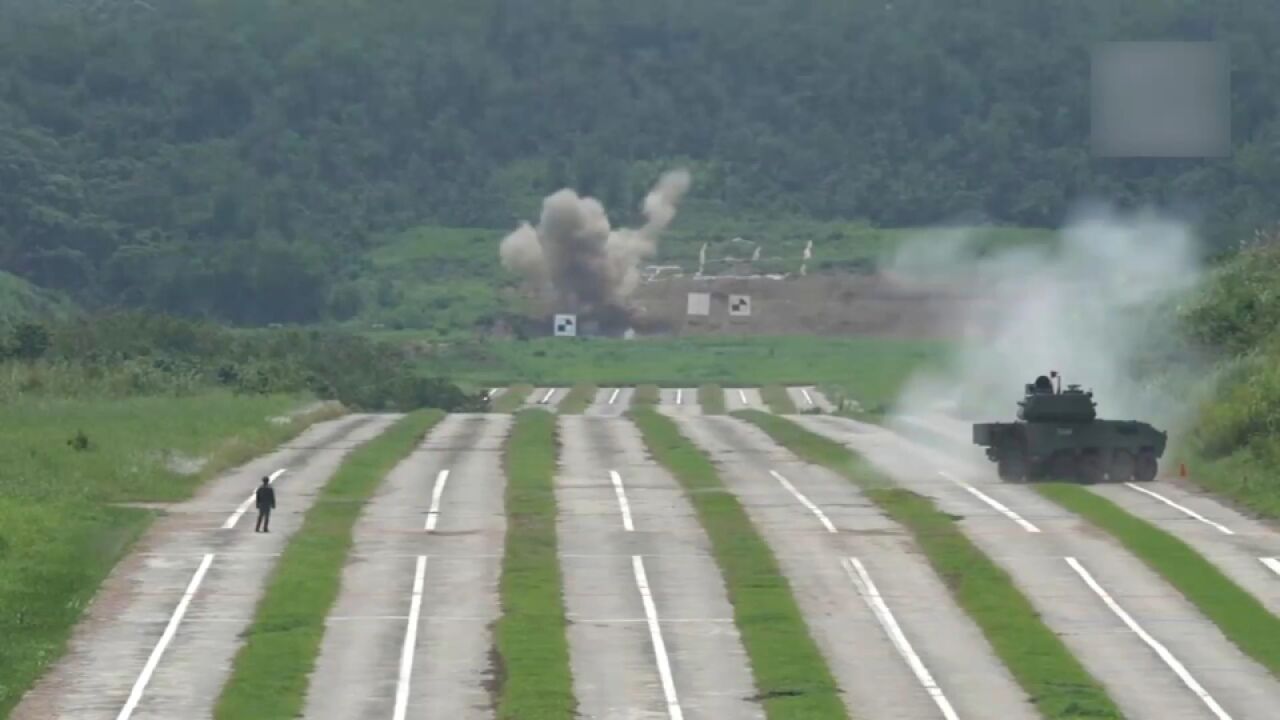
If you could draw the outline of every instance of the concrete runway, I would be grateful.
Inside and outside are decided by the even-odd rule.
[[[482,415],[450,415],[433,429],[420,447],[394,469],[356,523],[354,553],[344,572],[341,593],[330,617],[308,695],[304,717],[313,720],[390,719],[430,716],[463,720],[494,717],[490,687],[496,680],[491,662],[492,626],[500,616],[498,589],[506,525],[504,513],[505,476],[501,466],[501,448],[512,423],[511,415]]]
[[[1105,483],[1087,487],[1090,491],[1109,499],[1130,513],[1178,537],[1214,564],[1236,583],[1259,599],[1272,612],[1280,616],[1280,575],[1264,560],[1280,557],[1280,529],[1249,517],[1174,477],[1149,483]],[[992,465],[975,445],[968,453],[939,447],[937,451],[964,457],[956,463],[976,483],[1002,483],[992,474]],[[940,415],[917,418],[915,422],[961,446],[970,444],[970,425]],[[1172,468],[1165,468],[1165,473],[1172,475]]]
[[[574,688],[583,720],[764,718],[748,662],[709,542],[680,484],[650,458],[634,425],[624,416],[633,391],[602,387],[583,416],[558,416],[557,526]],[[447,416],[388,476],[357,521],[354,546],[311,680],[303,717],[313,720],[431,717],[488,720],[495,716],[492,624],[501,616],[498,589],[506,528],[501,448],[513,422],[509,414]],[[710,456],[772,550],[852,715],[869,720],[1033,719],[1035,708],[914,545],[914,540],[842,477],[799,460],[748,422],[701,415],[694,388],[662,390],[660,406]],[[209,717],[276,558],[342,457],[387,428],[395,416],[354,415],[318,424],[291,443],[208,483],[194,500],[174,506],[109,577],[71,639],[69,650],[11,715],[16,720],[150,720]],[[923,419],[940,444],[838,416],[804,415],[795,422],[857,450],[902,486],[929,497],[1016,582],[1051,628],[1132,719],[1273,719],[1280,704],[1280,681],[1240,651],[1175,590],[1117,543],[1030,489],[997,481],[989,463],[966,448],[968,426],[943,419]],[[1280,533],[1178,483],[1090,488],[1187,541],[1273,610],[1280,610]],[[254,534],[247,499],[263,475],[274,476],[281,502],[268,535]],[[727,406],[764,408],[756,390],[728,388]],[[553,410],[565,389],[539,388],[528,405]],[[814,406],[826,401],[808,387]]]
[[[194,499],[173,506],[156,522],[131,555],[115,567],[73,633],[67,652],[25,697],[11,716],[12,720],[166,720],[209,717],[218,696],[276,558],[325,483],[351,449],[375,437],[396,419],[392,416],[353,415],[314,425],[288,445],[208,482]],[[254,533],[256,514],[248,502],[260,479],[281,469],[288,471],[276,478],[278,509],[272,516],[270,534]]]
[[[660,390],[660,398],[658,410],[669,415],[701,415],[701,407],[698,401],[697,388],[664,388]]]
[[[757,388],[730,388],[726,387],[724,390],[725,408],[727,412],[749,409],[768,411],[768,407],[764,403]]]
[[[538,387],[527,397],[524,408],[534,407],[548,409],[554,411],[561,400],[563,400],[569,389],[561,387]]]
[[[932,498],[943,511],[959,517],[964,532],[995,561],[1005,569],[1068,648],[1105,687],[1129,718],[1269,718],[1280,708],[1280,684],[1267,670],[1238,650],[1223,634],[1178,592],[1115,541],[1026,487],[998,482],[991,471],[875,426],[837,417],[808,417],[797,419],[806,427],[854,448],[903,486]]]
[[[556,489],[559,512],[558,528],[573,677],[581,717],[608,720],[643,718],[763,719],[762,707],[749,699],[756,691],[717,566],[710,555],[709,542],[677,482],[647,457],[637,429],[627,419],[563,416],[559,419],[561,450]]]
[[[835,407],[823,393],[813,386],[791,386],[786,389],[796,407],[801,413],[810,412],[816,410],[826,413],[834,411]]]
[[[905,531],[885,516],[847,480],[796,458],[755,427],[732,417],[679,418],[680,430],[712,456],[724,480],[746,508],[752,520],[776,554],[811,631],[841,688],[852,716],[875,719],[946,718],[949,711],[960,717],[1029,720],[1038,717],[1025,694],[991,651],[979,629],[956,604]],[[883,606],[873,602],[873,585]]]
[[[589,416],[614,417],[622,416],[630,408],[634,392],[634,388],[600,387],[597,392],[591,404],[583,413]]]

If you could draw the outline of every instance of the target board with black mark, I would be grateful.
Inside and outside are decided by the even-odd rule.
[[[750,296],[744,295],[730,295],[728,307],[730,316],[737,317],[747,317],[751,315],[751,300]]]
[[[556,314],[553,328],[555,337],[576,337],[577,333],[577,319],[576,315],[570,314]]]

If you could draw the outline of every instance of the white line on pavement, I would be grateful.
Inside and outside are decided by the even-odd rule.
[[[555,392],[557,388],[549,388],[544,396],[538,402],[541,404],[546,404],[551,398]]]
[[[396,698],[393,716],[394,720],[404,720],[407,713],[410,683],[423,595],[425,570],[428,556],[419,556],[417,560],[412,593],[410,610],[400,662]]]
[[[1261,562],[1277,574],[1280,575],[1280,559],[1274,558],[1260,558]]]
[[[969,484],[958,479],[944,471],[938,471],[941,476],[950,480],[1013,521],[1029,533],[1039,533],[1040,529],[1003,504]]]
[[[1223,533],[1231,535],[1235,534],[1232,530],[1218,523],[1207,518],[1193,510],[1177,503],[1155,492],[1131,482],[1127,482],[1126,486],[1154,498],[1167,505],[1176,509],[1189,516],[1203,523],[1211,526]]]
[[[744,390],[740,389],[738,391],[739,398],[743,405],[747,405],[748,403]]]
[[[1124,623],[1161,657],[1164,662],[1174,671],[1187,687],[1199,697],[1219,720],[1232,720],[1223,709],[1166,647],[1145,631],[1097,582],[1075,557],[1066,557],[1066,561],[1085,582]]]
[[[582,624],[617,624],[648,623],[648,617],[632,618],[593,618],[569,615],[567,619],[571,622]],[[657,619],[660,624],[681,624],[720,623],[731,623],[736,622],[734,618],[674,618],[665,617]]]
[[[829,533],[838,533],[837,529],[824,512],[799,491],[784,476],[773,470],[769,470],[770,474],[782,484],[797,500],[814,514],[824,526]]]
[[[662,635],[655,606],[650,589],[642,558],[637,555],[632,556],[634,574],[641,596],[655,653],[659,674],[665,697],[670,720],[683,720],[683,714],[677,698],[669,661]]]
[[[434,531],[436,527],[439,514],[442,495],[449,476],[450,470],[446,469],[439,472],[434,486],[429,510],[426,517],[425,530],[428,532]]]
[[[620,474],[616,471],[611,470],[610,475],[622,514],[624,528],[628,531],[634,531],[632,519],[628,501]]]
[[[253,504],[256,497],[256,491],[250,495],[224,523],[222,529],[233,529],[242,517],[250,508]],[[273,484],[276,479],[287,471],[283,468],[275,471],[268,476],[268,484]]]
[[[612,393],[608,401],[610,405],[614,404],[620,392],[620,388],[615,388]]]
[[[855,586],[868,604],[900,654],[908,664],[922,686],[937,705],[947,720],[958,720],[958,716],[943,692],[910,644],[862,563],[856,558],[850,557],[847,564],[842,563]]]
[[[811,405],[815,404],[807,389],[805,388],[800,388],[801,392],[807,404]]]
[[[146,687],[168,645],[172,640],[194,595],[197,591],[214,559],[215,554],[206,554],[192,578],[165,629],[160,640],[153,650],[142,672],[135,683],[125,705],[117,716],[117,720],[128,720],[141,700]]]

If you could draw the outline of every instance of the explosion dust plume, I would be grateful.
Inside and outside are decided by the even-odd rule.
[[[654,255],[661,235],[674,219],[678,204],[690,185],[690,174],[682,169],[664,174],[645,198],[642,207],[647,222],[638,229],[612,228],[602,204],[594,198],[580,196],[572,189],[563,189],[545,198],[537,227],[525,222],[501,242],[500,253],[503,266],[518,274],[539,291],[545,301],[558,310],[625,318],[628,314],[628,299],[638,284],[640,262]]]
[[[953,320],[964,329],[967,341],[943,369],[919,373],[908,382],[893,411],[895,420],[947,411],[982,420],[1012,420],[1025,384],[1052,370],[1060,371],[1065,381],[1093,390],[1100,417],[1143,420],[1171,430],[1184,421],[1191,404],[1187,393],[1160,374],[1160,353],[1180,352],[1171,306],[1197,286],[1203,274],[1197,240],[1189,227],[1148,212],[1124,215],[1097,211],[1065,227],[1053,244],[1016,247],[981,256],[971,236],[952,231],[908,242],[891,264],[891,270],[903,274],[939,273],[964,279],[984,295],[981,301],[963,305]]]

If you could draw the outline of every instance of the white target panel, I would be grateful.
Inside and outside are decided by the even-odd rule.
[[[751,300],[750,296],[744,295],[729,295],[729,302],[728,309],[731,316],[745,317],[751,315]]]
[[[577,317],[573,314],[556,314],[554,321],[554,335],[558,337],[576,337],[577,333]]]
[[[708,316],[710,313],[710,293],[688,293],[687,308],[687,314],[693,316]]]

